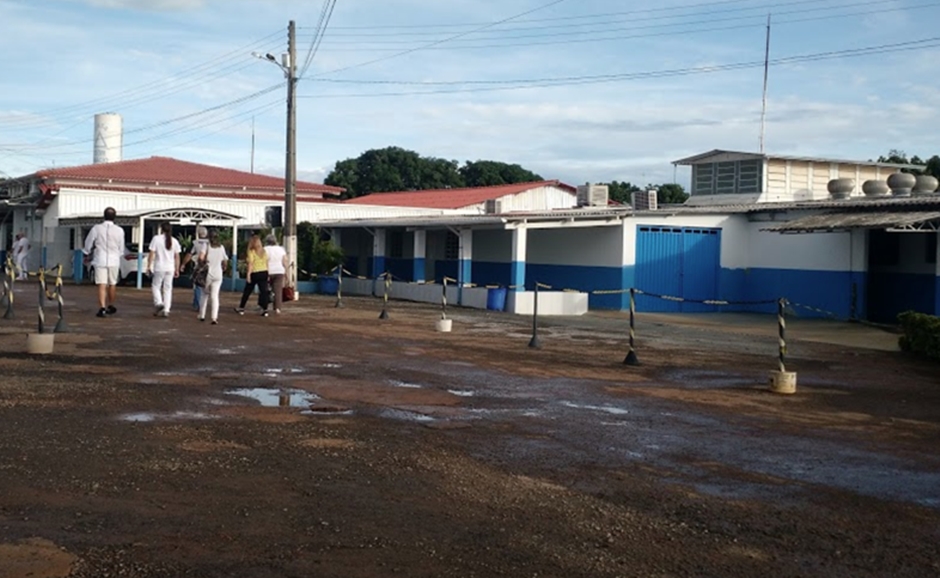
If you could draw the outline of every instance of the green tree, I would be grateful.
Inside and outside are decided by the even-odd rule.
[[[495,161],[479,160],[477,161],[467,161],[458,170],[466,187],[491,186],[544,180],[541,176],[526,169],[517,164],[511,164]]]
[[[669,184],[653,185],[651,186],[657,189],[657,200],[659,204],[680,204],[688,200],[689,196],[681,185],[673,183],[667,183]]]
[[[608,186],[609,199],[624,204],[631,204],[632,200],[631,193],[642,190],[639,187],[627,181],[621,182],[615,180],[608,183],[600,183]]]

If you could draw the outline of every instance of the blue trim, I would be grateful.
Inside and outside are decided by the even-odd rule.
[[[84,278],[84,255],[82,249],[74,249],[72,263],[73,271],[73,279],[75,283],[82,283]]]
[[[930,314],[936,314],[937,277],[933,275],[893,273],[870,273],[868,287],[869,294],[868,319],[872,321],[887,323],[897,323],[897,314],[910,310]]]
[[[602,267],[559,265],[551,265],[528,263],[526,269],[527,280],[526,289],[532,291],[536,282],[551,285],[554,290],[571,289],[588,292],[596,290],[626,289],[622,284],[624,279],[633,277],[633,267]],[[589,308],[596,309],[610,309],[619,310],[624,308],[625,297],[621,294],[605,295],[597,295],[589,294]]]
[[[513,261],[510,265],[510,272],[509,285],[514,288],[513,291],[524,291],[526,282],[526,267],[527,265],[525,261]]]
[[[412,261],[412,280],[417,282],[421,282],[425,281],[426,271],[426,262],[425,258],[421,257],[415,257]]]
[[[469,283],[472,283],[472,260],[466,259],[458,260],[458,275],[457,277],[458,281],[461,285]]]
[[[386,256],[373,256],[371,259],[371,276],[373,279],[377,278],[385,272],[386,268]]]

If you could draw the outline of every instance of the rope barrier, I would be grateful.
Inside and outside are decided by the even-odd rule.
[[[635,297],[636,291],[632,289],[628,292],[630,293],[629,314],[629,351],[623,362],[625,365],[634,366],[640,365],[635,349],[635,317],[636,309],[635,304],[636,302]]]
[[[443,278],[442,287],[441,312],[441,320],[446,320],[447,294],[447,287],[448,277],[444,276]]]
[[[343,275],[344,269],[340,264],[332,270],[336,272],[337,283],[336,300],[334,307],[337,308],[343,308],[344,306],[342,299],[342,295]]]
[[[4,315],[4,319],[14,319],[14,308],[13,310],[14,298],[15,270],[11,256],[7,256],[5,267],[4,288],[4,299],[6,303],[6,311]]]
[[[389,294],[392,282],[392,275],[387,271],[382,275],[385,278],[384,283],[383,306],[382,310],[378,319],[385,320],[389,318],[388,312],[388,308]]]
[[[782,374],[786,372],[785,363],[785,359],[787,351],[785,335],[786,329],[786,324],[785,315],[787,302],[785,298],[778,299],[778,325],[779,347],[778,355],[779,367],[779,372]]]
[[[528,346],[531,348],[537,349],[541,347],[541,344],[538,335],[538,315],[539,293],[539,287],[549,287],[536,281],[535,288],[533,305],[532,336]]]
[[[44,309],[44,301],[47,294],[46,290],[45,273],[44,268],[40,267],[38,274],[39,280],[39,296],[37,308],[38,308],[38,333],[43,335],[44,331],[45,320]]]

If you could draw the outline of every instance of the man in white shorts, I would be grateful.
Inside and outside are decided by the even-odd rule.
[[[116,216],[115,208],[109,207],[104,210],[104,221],[94,226],[86,238],[83,253],[87,256],[91,255],[91,261],[94,271],[95,282],[98,288],[99,309],[96,315],[100,317],[114,314],[118,311],[114,305],[116,298],[116,287],[119,276],[120,260],[123,256],[125,245],[125,237],[124,230],[113,222]]]

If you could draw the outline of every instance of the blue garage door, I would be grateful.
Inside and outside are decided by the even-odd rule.
[[[636,256],[636,287],[646,292],[697,300],[718,299],[720,260],[720,229],[652,226],[640,225],[637,231]],[[690,312],[713,311],[715,307],[701,304],[664,300],[640,295],[637,301],[639,311],[660,312]]]

